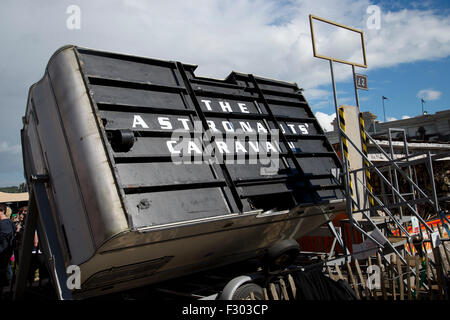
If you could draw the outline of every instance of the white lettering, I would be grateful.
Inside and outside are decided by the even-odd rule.
[[[169,140],[170,141],[166,141],[168,142],[166,143],[169,150],[171,154],[180,154],[180,151],[176,151],[173,147],[173,145],[177,144],[177,141]]]
[[[201,154],[202,153],[200,149],[193,141],[189,141],[188,144],[188,153],[191,153],[193,151],[198,154]]]
[[[295,149],[295,146],[293,142],[288,142],[288,144],[291,149]]]
[[[218,130],[217,129],[214,122],[210,120],[207,120],[207,123],[209,127],[212,131],[220,131]]]
[[[230,106],[229,102],[227,102],[219,101],[219,103],[221,107],[223,112],[232,112],[231,106]]]
[[[243,131],[248,132],[252,132],[254,131],[251,127],[249,123],[250,122],[245,122],[241,121],[239,122]]]
[[[247,151],[243,145],[242,145],[240,141],[236,141],[235,146],[236,152],[243,151],[241,152],[247,153]]]
[[[374,29],[378,30],[381,29],[381,10],[379,6],[377,5],[371,5],[367,7],[366,12],[366,13],[370,15],[366,21],[366,25],[368,29]]]
[[[242,113],[250,113],[247,108],[245,104],[243,103],[238,103],[238,105]]]
[[[225,131],[230,132],[234,132],[234,128],[232,123],[228,121],[224,121],[223,120],[222,125],[225,130]]]
[[[81,287],[81,272],[79,266],[75,265],[71,265],[67,267],[66,272],[69,276],[70,273],[70,275],[67,279],[66,284],[68,289],[71,290],[76,289],[80,289]]]
[[[255,151],[253,152],[259,153],[259,144],[251,141],[249,141],[249,146]]]
[[[205,105],[208,111],[212,111],[212,109],[210,105],[211,104],[211,100],[201,100],[201,103],[202,101]]]
[[[304,124],[302,125],[298,125],[299,129],[301,130],[302,134],[308,134],[308,131],[305,125]]]
[[[217,307],[200,307],[189,304],[188,308],[187,306],[183,307],[182,314],[185,315],[207,315],[211,318],[213,318],[215,314],[216,310]]]
[[[257,130],[259,134],[259,132],[263,132],[267,133],[268,132],[265,127],[261,123],[257,122]]]
[[[79,6],[75,5],[71,5],[67,7],[66,12],[66,13],[71,15],[66,19],[66,26],[69,30],[80,29],[81,29],[81,10]]]
[[[266,141],[266,148],[267,152],[271,151],[274,150],[272,151],[277,151],[276,147],[270,142],[268,141]]]
[[[133,123],[132,127],[135,128],[136,128],[137,125],[139,125],[144,128],[149,128],[148,126],[145,122],[140,115],[134,115]]]
[[[158,121],[161,127],[161,129],[165,129],[169,130],[172,129],[172,125],[169,118],[167,117],[157,117]]]
[[[179,121],[182,122],[183,127],[185,130],[189,130],[189,125],[187,124],[191,121],[189,119],[185,118],[178,118]]]
[[[295,135],[296,133],[296,132],[294,128],[294,125],[292,124],[287,124],[288,128],[289,126],[291,130]]]
[[[368,267],[366,272],[368,276],[367,281],[366,283],[368,288],[371,290],[380,288],[380,276],[381,278],[380,268],[376,265],[372,265]]]
[[[222,141],[216,141],[216,144],[218,148],[220,153],[230,153],[230,151],[229,151],[226,143]]]

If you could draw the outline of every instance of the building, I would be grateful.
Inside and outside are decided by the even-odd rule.
[[[366,142],[369,160],[375,165],[384,164],[388,159],[384,153],[396,159],[406,158],[406,151],[411,156],[409,164],[412,169],[413,179],[423,190],[431,196],[432,187],[429,169],[428,156],[431,156],[435,186],[442,208],[449,210],[449,200],[445,198],[450,194],[450,109],[433,114],[426,114],[411,118],[387,122],[380,122],[376,120],[376,116],[369,112],[362,113],[366,130],[373,139]],[[357,107],[345,106],[345,112],[346,132],[361,151],[361,136],[359,132],[359,123]],[[391,202],[391,196],[377,174],[373,174],[371,183],[377,196],[383,199],[385,203]],[[362,167],[362,156],[348,142],[350,170],[355,170]],[[326,132],[327,137],[336,150],[340,155],[339,139],[335,119],[333,123],[334,131]],[[431,218],[434,214],[433,208],[426,206],[420,209],[424,214],[424,218]],[[385,167],[379,167],[386,179],[393,181],[392,171]],[[408,188],[401,188],[407,182],[398,177],[398,183],[402,193],[408,194]],[[406,168],[406,164],[400,160],[397,164]],[[403,129],[406,134],[406,147],[404,142]],[[389,139],[389,129],[391,129],[391,139]]]
[[[446,110],[438,112],[434,114],[426,114],[411,118],[404,119],[387,122],[382,122],[376,121],[376,116],[369,112],[363,112],[363,117],[366,124],[366,130],[374,136],[387,136],[388,128],[401,128],[406,130],[408,137],[408,141],[416,140],[417,141],[427,141],[450,142],[450,110]]]

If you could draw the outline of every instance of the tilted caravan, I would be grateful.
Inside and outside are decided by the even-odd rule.
[[[65,266],[77,265],[81,272],[81,288],[72,292],[74,298],[94,296],[154,283],[263,255],[268,248],[285,239],[298,239],[330,220],[337,213],[345,210],[343,187],[334,177],[333,170],[340,168],[340,162],[297,85],[241,73],[233,72],[224,80],[196,77],[194,65],[91,50],[74,46],[64,46],[51,57],[42,79],[30,88],[22,136],[25,173],[31,192],[37,190],[33,183],[37,177],[45,177],[43,184],[52,222]]]

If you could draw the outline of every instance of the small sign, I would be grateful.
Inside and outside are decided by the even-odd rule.
[[[415,235],[419,233],[419,222],[417,218],[415,217],[411,217],[411,221],[412,231],[411,235]]]
[[[439,232],[435,232],[431,234],[431,237],[432,247],[435,248],[439,247],[440,243],[440,241]]]
[[[355,81],[356,87],[357,89],[368,90],[368,86],[367,77],[366,75],[356,74],[355,72]]]

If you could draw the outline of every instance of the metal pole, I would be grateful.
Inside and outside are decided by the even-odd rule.
[[[356,66],[352,65],[353,80],[355,95],[355,97],[356,105],[358,109],[358,115],[360,115],[360,109],[359,100],[358,89],[356,83],[356,78],[355,67]],[[366,188],[365,187],[368,183],[365,173],[362,176],[363,183],[364,181],[362,197],[362,201],[364,201],[364,208],[369,207],[369,198],[367,192],[365,192]],[[358,190],[356,182],[356,172],[355,175],[355,179],[354,177],[355,183],[355,189],[358,193],[357,189]],[[364,169],[365,165],[364,159],[360,159],[362,160],[362,169],[363,167]],[[361,144],[362,146],[365,142],[366,141],[362,141],[362,135],[361,137]],[[361,130],[361,122],[359,125],[360,127],[360,132]]]
[[[342,138],[342,131],[340,127],[340,119],[338,107],[338,103],[336,87],[335,83],[333,65],[333,61],[329,59],[330,65],[331,77],[332,83],[334,100],[337,125],[338,137],[339,141],[342,164],[345,175],[344,180],[344,184],[346,192],[346,201],[347,213],[349,216],[350,223],[349,227],[351,236],[353,237],[353,225],[352,206],[352,202],[351,195],[349,191],[350,190],[349,185],[350,187],[349,178],[349,171],[345,155],[344,157],[344,152]],[[347,250],[347,248],[344,249]]]
[[[384,122],[386,122],[385,108],[384,101],[384,99],[385,101],[384,96],[382,96],[383,111],[384,117]]]
[[[355,66],[353,65],[352,64],[353,79],[355,94],[356,105],[358,109],[358,114],[360,110],[359,100],[358,91],[356,84],[356,81]]]
[[[439,206],[436,189],[434,177],[433,167],[431,155],[430,151],[427,152],[428,158],[428,166],[430,177],[430,182],[432,190],[433,199],[434,205],[437,215],[439,215]]]
[[[433,201],[429,199],[428,195],[425,194],[416,183],[409,178],[401,169],[396,163],[395,161],[392,161],[392,165],[393,165],[398,169],[400,174],[419,192],[421,196],[425,198],[430,205],[434,206],[434,205]],[[366,131],[366,135],[370,140],[385,157],[389,159],[389,155],[382,149],[370,135]],[[368,160],[368,157],[367,159],[369,163],[369,164],[373,165],[371,161]],[[354,143],[351,141],[350,139],[350,143]],[[375,168],[375,170],[379,171],[379,170]],[[417,182],[417,178],[416,176],[416,180]]]
[[[425,193],[416,185],[412,182],[409,178],[394,161],[392,163],[408,181],[414,185],[420,193],[427,197]],[[431,231],[431,229],[426,223],[420,215],[408,204],[405,205],[408,207],[424,226],[426,228]],[[374,169],[379,176],[389,185],[390,185],[392,189],[392,185],[389,182],[381,173],[375,166]],[[356,149],[361,155],[365,159],[366,159],[369,164],[369,165],[373,166],[373,164],[369,159],[368,157],[367,157],[357,149]],[[351,143],[354,148],[356,148],[352,140],[348,139],[348,136],[343,132],[340,133]],[[406,201],[401,194],[397,192],[393,189],[396,194],[402,201],[406,202]],[[380,150],[389,160],[389,155],[385,153],[383,149],[380,148]],[[373,138],[369,135],[368,135],[366,131],[366,134],[369,138],[373,142]],[[431,203],[430,204],[434,205],[432,201],[427,198],[427,201]],[[379,147],[378,144],[377,147]]]
[[[395,161],[395,157],[394,150],[392,142],[392,131],[390,127],[388,130],[388,134],[390,150],[392,159]],[[394,167],[393,173],[394,171],[394,188],[396,188],[399,193],[400,191],[398,181],[397,171]],[[399,208],[399,212],[400,218],[402,221],[403,217],[403,211],[401,206]],[[397,198],[393,192],[393,203],[396,204],[397,202]]]

